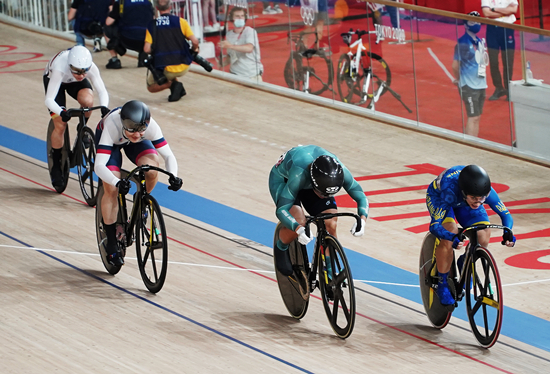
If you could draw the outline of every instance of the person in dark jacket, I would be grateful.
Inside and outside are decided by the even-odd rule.
[[[152,58],[152,65],[149,69],[154,69],[155,74],[149,74],[147,80],[147,87],[150,92],[158,92],[170,88],[171,93],[168,99],[170,102],[177,101],[186,94],[183,84],[177,80],[177,77],[181,77],[188,71],[189,67],[193,60],[192,51],[198,53],[199,45],[199,41],[194,35],[188,22],[184,19],[170,14],[171,0],[155,0],[155,6],[159,13],[159,17],[148,24],[145,39],[144,51],[151,54]],[[188,45],[190,40],[192,46]]]
[[[143,51],[146,27],[151,20],[153,20],[155,12],[150,0],[116,0],[110,13],[106,20],[105,37],[107,41],[107,45],[111,58],[106,66],[107,69],[121,69],[121,62],[117,55],[123,56],[128,49],[135,51],[139,53],[138,67],[144,66],[146,55]]]

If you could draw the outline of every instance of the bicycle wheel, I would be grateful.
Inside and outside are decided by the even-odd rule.
[[[320,257],[318,260],[319,268],[319,284],[325,311],[332,328],[338,337],[344,339],[350,336],[354,327],[356,307],[355,295],[353,281],[349,265],[343,249],[337,239],[330,235],[325,236],[325,248],[319,248],[318,252]]]
[[[77,160],[77,168],[80,187],[87,204],[92,207],[96,205],[97,199],[97,187],[98,179],[94,172],[96,149],[94,135],[91,129],[85,126],[80,133],[78,147],[80,148],[79,152],[80,154]]]
[[[435,261],[435,254],[436,238],[432,233],[427,233],[423,241],[420,254],[419,269],[419,282],[421,294],[425,311],[431,324],[438,329],[442,329],[449,323],[452,313],[449,308],[441,304],[436,294],[433,285],[437,283],[437,267]],[[453,292],[452,282],[450,282],[451,292]]]
[[[289,88],[302,91],[303,89],[304,77],[302,65],[302,56],[297,52],[292,52],[291,56],[290,56],[285,65],[284,74],[285,82]]]
[[[373,99],[381,89],[380,97],[388,91],[387,87],[391,86],[391,72],[388,65],[382,57],[374,53],[368,51],[362,53],[362,65],[368,69],[369,67],[372,75],[369,85],[366,104],[368,109],[373,106]]]
[[[274,260],[274,266],[279,290],[284,303],[289,313],[293,318],[300,319],[304,317],[308,308],[310,292],[309,281],[309,265],[306,247],[302,245],[296,240],[290,244],[288,249],[293,267],[295,273],[291,276],[285,276],[278,271]],[[279,232],[283,224],[279,223],[275,229],[274,242],[273,246],[275,247],[279,236]]]
[[[149,292],[156,293],[162,289],[166,278],[168,261],[168,249],[165,225],[160,207],[156,200],[150,195],[142,197],[140,210],[141,214],[137,221],[135,229],[135,242],[138,265],[142,279]]]
[[[351,62],[350,55],[344,54],[340,56],[338,64],[337,79],[338,90],[340,98],[343,102],[353,104],[360,104],[362,88],[363,87],[364,71],[361,69],[353,73],[350,66]]]
[[[317,50],[312,56],[311,58],[307,59],[304,67],[309,73],[309,83],[308,92],[315,95],[320,95],[332,86],[334,72],[333,71],[332,61],[326,57],[325,52]]]
[[[96,229],[96,233],[99,251],[101,259],[106,270],[112,275],[117,274],[120,270],[122,266],[115,266],[108,262],[107,257],[107,252],[105,247],[107,239],[105,231],[103,227],[103,221],[102,217],[101,202],[104,192],[103,186],[100,182],[97,192],[97,203],[95,217]]]
[[[64,144],[62,150],[62,158],[61,160],[63,176],[63,186],[54,187],[58,193],[63,193],[67,186],[70,173],[70,140],[68,128],[67,128],[64,134]],[[50,120],[48,127],[47,136],[47,153],[48,167],[50,175],[51,176],[53,166],[53,162],[51,154],[52,149],[51,142],[51,135],[55,127],[53,121],[54,120]]]
[[[473,333],[480,345],[486,348],[492,347],[496,342],[499,336],[502,323],[503,308],[502,287],[499,274],[496,263],[493,257],[487,249],[479,246],[474,253],[472,262],[466,276],[466,304],[469,322]]]

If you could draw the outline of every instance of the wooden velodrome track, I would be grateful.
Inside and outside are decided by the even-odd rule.
[[[106,71],[107,52],[93,55],[111,96],[111,108],[132,98],[147,102],[178,159],[185,190],[173,193],[160,183],[154,193],[163,206],[169,237],[170,261],[166,285],[157,296],[145,291],[131,250],[122,271],[114,277],[106,273],[98,255],[94,224],[94,209],[85,205],[74,176],[63,196],[51,189],[45,161],[45,138],[48,115],[43,102],[42,69],[51,55],[70,46],[70,42],[0,24],[0,37],[7,46],[0,51],[1,112],[0,129],[0,258],[0,373],[249,373],[302,372],[325,373],[420,373],[444,371],[450,373],[550,373],[550,292],[547,287],[550,276],[549,223],[550,201],[550,168],[256,90],[192,72],[183,79],[188,95],[176,103],[167,103],[167,93],[149,94],[145,87],[145,70],[136,68],[136,59],[124,57],[122,71]],[[349,251],[356,287],[358,316],[353,334],[345,341],[334,336],[315,291],[306,316],[300,322],[288,316],[275,282],[270,244],[276,220],[267,185],[268,172],[281,153],[294,145],[315,143],[336,153],[360,181],[372,204],[365,237],[355,238],[348,233],[353,222],[341,219],[338,236]],[[443,167],[477,162],[487,169],[515,219],[516,248],[508,248],[492,243],[504,286],[504,324],[499,342],[489,350],[481,349],[469,329],[462,302],[447,327],[440,331],[432,328],[422,308],[418,286],[418,254],[428,219],[423,200],[426,186]]]

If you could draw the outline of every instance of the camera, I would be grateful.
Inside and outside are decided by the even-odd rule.
[[[198,52],[191,51],[193,52],[191,52],[193,60],[193,61],[198,64],[202,67],[208,72],[211,72],[213,69],[213,67],[211,63],[199,55]]]
[[[155,81],[158,85],[162,85],[167,84],[168,80],[164,74],[156,69],[155,69],[153,61],[153,56],[151,55],[147,55],[143,62],[144,64],[148,69],[152,75]]]

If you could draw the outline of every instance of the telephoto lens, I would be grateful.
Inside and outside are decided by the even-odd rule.
[[[193,61],[195,62],[204,68],[207,72],[211,72],[213,69],[213,65],[208,61],[202,57],[196,52],[193,52]]]

